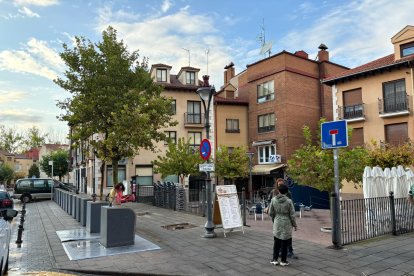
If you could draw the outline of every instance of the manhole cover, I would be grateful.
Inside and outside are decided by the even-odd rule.
[[[193,228],[197,226],[187,223],[180,223],[178,224],[174,224],[161,226],[164,228],[172,231],[186,229]]]

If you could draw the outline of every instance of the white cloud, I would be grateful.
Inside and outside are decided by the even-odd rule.
[[[161,9],[163,13],[165,13],[170,9],[172,4],[169,0],[165,0],[162,4]]]
[[[31,38],[23,50],[5,50],[0,52],[0,70],[6,70],[14,72],[28,73],[47,78],[51,80],[55,79],[58,75],[56,71],[60,71],[62,69],[63,63],[58,54],[52,49],[48,47],[46,42],[37,40],[33,38]]]
[[[0,111],[0,121],[4,122],[17,123],[36,124],[43,121],[43,117],[44,115],[41,111],[32,109],[4,109]]]
[[[407,25],[412,24],[413,20],[414,6],[411,0],[401,0],[397,2],[385,0],[356,0],[333,8],[324,16],[317,20],[308,28],[292,31],[283,38],[280,42],[282,48],[292,52],[302,49],[306,51],[312,51],[311,55],[316,55],[317,48],[321,42],[327,45],[331,54],[331,61],[339,63],[347,66],[354,67],[384,56],[392,53],[393,49],[390,40],[391,37]],[[310,12],[308,8],[306,12]]]
[[[19,91],[15,90],[16,91],[10,91],[0,90],[0,104],[4,104],[12,102],[17,102],[26,98],[26,97],[30,94],[23,91]]]
[[[207,64],[206,50],[209,49],[209,71],[211,83],[217,86],[221,85],[223,81],[222,73],[225,65],[229,63],[229,48],[221,34],[217,31],[213,17],[202,14],[195,14],[191,11],[189,5],[174,13],[156,17],[153,14],[145,20],[142,15],[135,15],[143,19],[137,22],[128,22],[120,20],[116,15],[117,12],[108,6],[98,11],[99,24],[96,29],[101,32],[109,25],[113,26],[118,32],[118,37],[124,40],[128,47],[129,51],[139,50],[141,56],[149,57],[149,65],[157,63],[165,63],[173,66],[172,74],[176,74],[184,66],[188,66],[188,54],[183,48],[190,50],[190,56],[191,66],[201,69],[200,74],[200,80],[202,75],[206,74]]]
[[[25,6],[29,5],[36,6],[48,6],[60,4],[58,0],[15,0],[13,1],[16,6]]]
[[[22,9],[18,9],[18,12],[28,17],[34,17],[38,18],[40,17],[39,14],[36,13],[32,11],[29,8],[25,7],[20,8]]]

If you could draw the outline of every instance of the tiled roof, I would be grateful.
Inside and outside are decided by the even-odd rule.
[[[4,155],[9,155],[7,156],[14,155],[4,150],[1,150],[0,148],[0,153]]]
[[[217,95],[214,99],[215,103],[220,104],[224,104],[241,105],[248,105],[248,100],[244,99],[237,98],[235,99],[229,98],[225,98],[218,96]]]
[[[151,68],[156,67],[171,68],[172,68],[172,66],[160,63],[156,64],[153,64],[151,67]]]
[[[164,86],[167,89],[173,89],[188,90],[192,90],[194,91],[198,89],[203,83],[202,81],[198,80],[198,85],[189,85],[183,84],[178,80],[177,75],[170,75],[170,83],[161,82],[157,82],[157,84]]]
[[[182,67],[180,71],[183,70],[188,70],[197,71],[197,72],[201,70],[198,68],[193,67],[189,66],[185,67]]]
[[[362,65],[349,70],[344,71],[336,75],[328,77],[323,80],[324,83],[331,83],[348,77],[363,74],[372,71],[389,67],[395,66],[409,61],[414,60],[414,55],[408,56],[395,61],[394,54],[391,54],[386,56]]]

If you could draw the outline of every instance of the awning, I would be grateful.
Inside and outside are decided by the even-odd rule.
[[[271,173],[271,171],[281,168],[285,167],[287,165],[283,164],[268,164],[264,165],[256,165],[252,167],[252,174],[255,175],[267,175]]]
[[[274,143],[274,140],[266,140],[264,141],[254,141],[252,144],[253,147],[258,146],[266,145],[270,145]]]

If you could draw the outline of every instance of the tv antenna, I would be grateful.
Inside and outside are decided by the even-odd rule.
[[[207,76],[208,74],[208,59],[209,49],[208,49],[204,52],[206,53],[206,57],[207,71]]]
[[[187,51],[188,55],[188,66],[190,66],[190,50],[188,49],[182,48],[183,50]]]
[[[267,52],[269,57],[271,54],[271,47],[272,49],[273,42],[267,42],[266,44],[265,31],[264,20],[263,18],[263,23],[261,27],[261,32],[258,36],[258,41],[260,42],[261,46],[261,48],[259,54],[262,55],[266,55]]]

